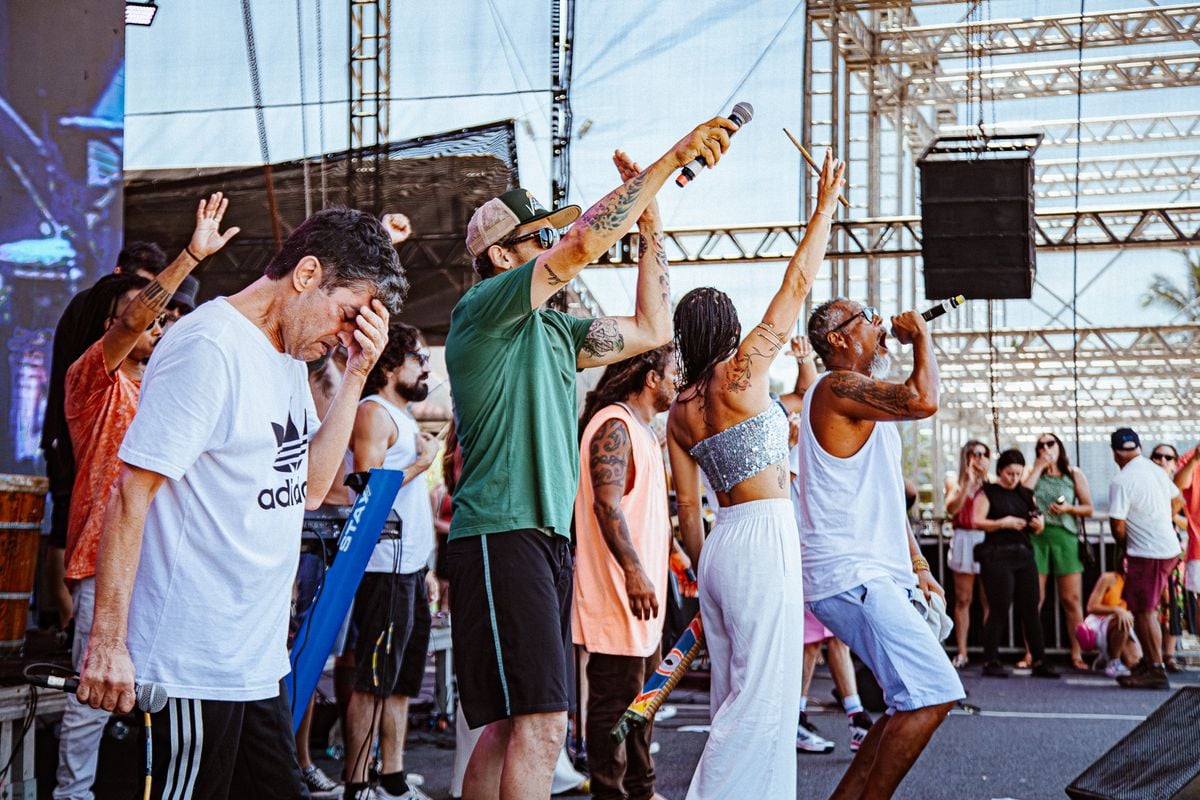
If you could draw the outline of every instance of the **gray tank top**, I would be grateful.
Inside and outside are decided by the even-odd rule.
[[[788,456],[788,424],[786,415],[778,403],[773,402],[765,411],[698,442],[689,452],[700,466],[716,491],[726,492],[743,481],[757,474],[771,464],[786,460]]]

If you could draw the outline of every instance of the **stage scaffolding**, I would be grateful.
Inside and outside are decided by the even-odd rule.
[[[1038,253],[1156,248],[1164,252],[1200,246],[1200,94],[1184,109],[1175,94],[1162,113],[1014,121],[1019,104],[996,125],[995,107],[1029,98],[1101,92],[1154,91],[1200,86],[1200,8],[1192,4],[1158,5],[1130,0],[1130,8],[1019,19],[1003,17],[1010,4],[942,0],[807,0],[801,142],[818,157],[830,145],[847,162],[851,185],[845,193],[852,207],[835,222],[828,261],[817,281],[813,300],[849,293],[890,313],[924,304],[916,158],[937,136],[976,133],[981,118],[988,134],[1035,132],[1046,135],[1036,160],[1036,237]],[[1039,330],[1010,330],[1005,301],[977,301],[938,324],[935,340],[942,378],[942,409],[934,421],[906,426],[906,460],[934,508],[941,508],[942,476],[957,463],[957,447],[972,435],[1005,446],[1030,443],[1038,431],[1054,430],[1066,440],[1099,441],[1119,424],[1131,424],[1148,440],[1191,442],[1200,437],[1200,325],[1072,329],[1071,298],[1056,295]],[[786,260],[803,234],[802,225],[781,223],[669,231],[668,252],[673,264],[753,263]],[[632,265],[636,254],[628,237],[603,260],[614,267]],[[816,187],[807,171],[799,218],[808,219]],[[1076,196],[1076,146],[1080,150]]]

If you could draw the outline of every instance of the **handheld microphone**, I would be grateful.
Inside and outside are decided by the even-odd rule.
[[[707,161],[701,156],[699,156],[682,169],[676,180],[676,184],[682,188],[697,177],[701,169],[708,166]],[[753,119],[754,110],[751,104],[746,102],[739,102],[733,108],[728,118],[732,122],[737,125],[739,129]]]
[[[965,301],[965,297],[960,294],[943,301],[937,305],[921,313],[922,318],[927,322],[943,315],[949,311],[962,305]],[[897,337],[894,327],[891,332],[893,337]]]
[[[151,713],[156,713],[162,710],[166,705],[168,697],[165,689],[158,684],[135,684],[136,705],[140,710]],[[78,675],[69,677],[47,674],[29,673],[24,676],[28,683],[44,688],[54,689],[73,694],[78,690],[80,680]]]

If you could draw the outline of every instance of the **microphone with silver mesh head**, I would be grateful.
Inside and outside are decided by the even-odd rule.
[[[682,169],[675,182],[678,186],[683,187],[696,178],[701,169],[709,165],[703,157],[697,157]],[[754,110],[751,104],[747,102],[739,102],[733,107],[728,119],[740,128],[749,122],[753,117]]]
[[[153,713],[161,711],[166,705],[168,697],[165,689],[157,684],[148,683],[146,684],[135,684],[135,695],[137,707],[142,711]],[[28,673],[24,676],[29,684],[41,687],[58,690],[73,694],[77,692],[80,683],[78,675],[69,677],[46,674]]]

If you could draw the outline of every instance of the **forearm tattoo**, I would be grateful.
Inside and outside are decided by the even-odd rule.
[[[828,376],[829,387],[837,397],[854,401],[895,416],[909,416],[915,412],[916,398],[908,387],[901,385],[875,381],[859,374],[845,371],[835,371]]]
[[[668,270],[668,263],[665,251],[663,235],[661,231],[654,231],[651,236],[639,232],[638,246],[640,257],[644,258],[648,254],[652,254],[653,262],[658,268],[658,282],[660,294],[660,298],[662,305],[669,308],[670,304],[670,284]]]
[[[146,307],[156,312],[161,312],[165,309],[171,297],[171,293],[167,292],[156,279],[145,286],[137,296],[138,300]]]
[[[593,320],[582,345],[583,351],[592,357],[597,358],[610,354],[622,352],[624,348],[624,340],[615,319],[604,317]]]
[[[618,230],[624,225],[639,198],[645,182],[645,172],[634,177],[590,208],[579,218],[579,223],[582,227],[597,233],[605,233]]]
[[[551,269],[549,265],[543,264],[543,268],[547,275],[547,283],[551,286],[560,286],[566,284],[567,280],[559,276]]]

